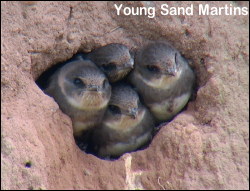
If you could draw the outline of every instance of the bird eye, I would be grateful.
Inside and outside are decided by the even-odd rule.
[[[120,108],[114,105],[109,105],[109,110],[114,114],[121,114],[121,112]]]
[[[148,71],[158,73],[159,72],[159,68],[156,66],[152,65],[148,65],[146,66]]]
[[[74,78],[73,82],[75,86],[79,88],[83,88],[84,86],[84,84],[82,80],[78,78]]]
[[[112,62],[111,63],[105,64],[102,65],[103,70],[106,71],[111,71],[116,69],[116,64]]]
[[[108,84],[108,80],[105,79],[103,82],[103,88],[108,87],[109,83]]]

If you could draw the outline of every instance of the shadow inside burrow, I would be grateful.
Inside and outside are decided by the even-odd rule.
[[[133,151],[127,152],[125,153],[131,153],[147,149],[151,143],[153,139],[158,133],[162,127],[166,126],[169,122],[173,121],[176,116],[180,113],[186,110],[187,110],[189,102],[191,102],[195,101],[198,89],[199,89],[197,78],[197,74],[195,68],[191,66],[190,66],[192,70],[193,70],[195,75],[195,79],[193,87],[193,90],[188,102],[187,103],[183,109],[170,119],[168,121],[164,122],[157,123],[156,121],[155,125],[154,130],[153,130],[151,139],[145,143],[145,144]],[[52,75],[61,68],[68,63],[72,61],[79,60],[79,58],[81,58],[85,59],[87,54],[88,53],[78,52],[74,55],[68,60],[67,61],[58,63],[54,65],[40,75],[36,81],[36,83],[40,89],[45,90],[48,86]],[[75,142],[78,147],[83,151],[88,154],[94,155],[100,159],[114,161],[120,158],[124,153],[122,155],[118,156],[110,156],[103,158],[99,156],[98,155],[93,147],[93,145],[89,144],[90,138],[92,134],[91,130],[90,132],[86,132],[84,136],[78,137],[74,137]],[[133,88],[133,85],[129,82],[127,78],[126,78],[122,80],[123,83],[127,83],[131,85]],[[143,100],[139,94],[139,96],[141,101],[144,106]]]

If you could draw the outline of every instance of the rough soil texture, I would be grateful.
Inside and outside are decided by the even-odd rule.
[[[146,16],[117,16],[115,10],[113,2],[27,2],[1,2],[1,127],[1,189],[8,189],[249,189],[249,42],[249,16],[198,16],[197,11],[198,2],[194,2],[195,12],[194,16],[163,16],[159,14],[159,8],[162,3],[156,2],[123,2],[123,6],[157,6],[157,16],[151,20]],[[169,40],[185,57],[191,60],[197,75],[197,95],[195,100],[189,102],[187,109],[177,116],[169,123],[163,126],[147,149],[123,155],[119,160],[112,161],[101,160],[92,155],[84,153],[75,145],[72,130],[72,126],[70,118],[61,112],[56,102],[50,97],[44,94],[35,82],[39,75],[51,66],[59,62],[67,60],[78,51],[90,51],[94,48],[114,42],[125,44],[133,49],[151,40],[162,40]],[[237,3],[233,2],[210,2],[211,6],[224,6],[231,3],[236,6],[249,6],[248,2]],[[167,2],[171,6],[189,6],[190,2]]]

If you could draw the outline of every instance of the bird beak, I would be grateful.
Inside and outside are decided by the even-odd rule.
[[[169,73],[170,76],[175,76],[177,74],[174,72]]]
[[[176,76],[177,72],[177,69],[176,68],[172,68],[168,70],[167,74],[172,76]]]
[[[133,69],[134,64],[134,60],[135,59],[131,58],[128,63],[125,64],[125,67],[129,69]]]
[[[138,108],[134,108],[130,110],[129,115],[130,116],[134,119],[137,117],[138,113]]]
[[[95,85],[90,85],[87,87],[88,91],[99,91],[101,88],[99,86]]]

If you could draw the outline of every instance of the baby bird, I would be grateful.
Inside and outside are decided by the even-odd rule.
[[[134,85],[137,91],[142,97],[144,102],[158,122],[161,122],[169,120],[175,116],[187,103],[192,92],[195,76],[193,72],[189,66],[187,61],[181,55],[176,49],[169,44],[165,42],[155,42],[148,45],[143,48],[136,54],[135,61],[135,68],[132,73],[129,77],[130,82]]]
[[[142,105],[140,101],[137,93],[128,85],[120,83],[112,86],[112,93],[109,105],[107,110],[103,119],[102,125],[99,127],[94,129],[93,132],[90,145],[93,149],[95,154],[101,158],[114,158],[120,156],[126,152],[130,152],[136,150],[150,141],[152,137],[152,132],[154,128],[154,122],[152,117],[149,111]]]
[[[116,43],[112,43],[102,47],[98,48],[87,55],[86,58],[91,60],[93,62],[106,74],[108,78],[110,83],[116,82],[120,80],[126,76],[132,69],[134,64],[134,60],[130,53],[128,48],[125,45]]]
[[[60,108],[63,112],[71,117],[73,123],[73,127],[74,135],[79,137],[82,133],[87,131],[97,125],[101,123],[104,114],[111,96],[111,87],[106,77],[103,72],[99,70],[95,64],[88,60],[76,59],[66,64],[61,68],[59,69],[51,76],[48,88],[44,92],[53,97],[58,104]]]

